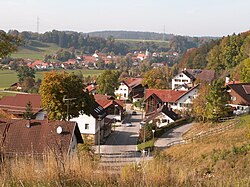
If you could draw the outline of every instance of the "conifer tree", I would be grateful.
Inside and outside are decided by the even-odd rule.
[[[228,108],[226,106],[229,100],[229,96],[226,91],[226,90],[222,81],[218,80],[214,82],[213,83],[210,89],[206,98],[207,101],[206,108],[205,112],[208,120],[210,120],[214,122],[218,121],[219,118],[227,116],[229,112]]]
[[[32,118],[34,114],[33,113],[32,104],[29,100],[27,104],[26,103],[26,108],[24,113],[23,114],[23,118],[26,119],[32,119]]]

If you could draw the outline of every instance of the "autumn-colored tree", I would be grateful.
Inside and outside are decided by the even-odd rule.
[[[192,113],[192,114],[198,122],[199,121],[205,122],[206,118],[206,112],[205,114],[206,108],[206,106],[207,102],[206,97],[208,93],[209,89],[210,86],[205,84],[201,84],[199,88],[199,95],[193,100]]]
[[[242,62],[242,65],[243,63],[242,68],[240,72],[240,78],[242,82],[249,83],[250,81],[250,58],[246,59]]]
[[[163,89],[168,87],[168,82],[166,80],[166,75],[165,68],[163,67],[159,68],[156,68],[152,69],[145,73],[143,79],[143,83],[142,81],[143,86],[146,86],[147,84],[148,88],[150,88]]]
[[[81,79],[76,75],[65,72],[59,73],[54,71],[46,73],[43,80],[39,91],[42,97],[42,104],[44,108],[48,111],[49,119],[59,119],[59,120],[67,118],[67,108],[68,106],[68,118],[78,117],[82,113],[90,114],[90,107],[94,98],[87,92],[83,92],[84,86]],[[70,101],[65,101],[64,98],[69,99],[73,99]]]

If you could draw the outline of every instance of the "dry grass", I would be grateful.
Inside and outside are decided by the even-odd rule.
[[[6,159],[0,165],[0,185],[3,186],[106,186],[104,187],[123,186],[128,187],[133,186],[137,187],[174,186],[201,186],[199,187],[208,186],[233,186],[250,186],[250,179],[249,175],[250,171],[250,143],[249,139],[250,123],[250,115],[242,118],[242,122],[237,127],[226,132],[211,136],[201,140],[198,140],[190,144],[172,147],[160,153],[156,154],[155,158],[151,161],[142,163],[139,165],[128,165],[123,167],[120,174],[111,174],[106,170],[98,166],[98,160],[88,154],[81,153],[77,156],[69,158],[63,157],[63,162],[58,162],[59,158],[55,158],[53,154],[48,154],[41,159],[37,159],[33,157],[16,157],[10,160]]]

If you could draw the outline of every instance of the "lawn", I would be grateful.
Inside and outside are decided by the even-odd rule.
[[[21,58],[38,59],[43,60],[46,53],[47,54],[53,54],[61,48],[55,44],[51,44],[47,43],[45,44],[49,47],[35,47],[33,48],[37,50],[28,49],[23,47],[20,47],[17,52],[12,54],[11,57],[16,58]],[[42,43],[41,41],[40,43]]]
[[[116,39],[116,41],[123,42],[147,42],[162,43],[169,43],[169,41],[157,40],[147,40],[133,39]]]
[[[18,81],[17,76],[17,75],[16,71],[12,70],[0,70],[0,90],[2,90],[9,87],[12,84]],[[86,69],[82,70],[65,70],[65,71],[73,73],[71,72],[79,73],[77,72],[81,71],[84,77],[90,76],[93,75],[99,75],[101,74],[103,70],[89,70]],[[47,71],[40,71],[36,73],[36,79],[40,78],[41,80],[43,77],[45,72],[49,72]],[[59,71],[64,71],[62,70],[56,70]]]

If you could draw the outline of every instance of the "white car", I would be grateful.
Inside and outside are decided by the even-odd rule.
[[[126,125],[125,123],[126,127],[131,127],[132,125],[132,123],[126,123]]]

